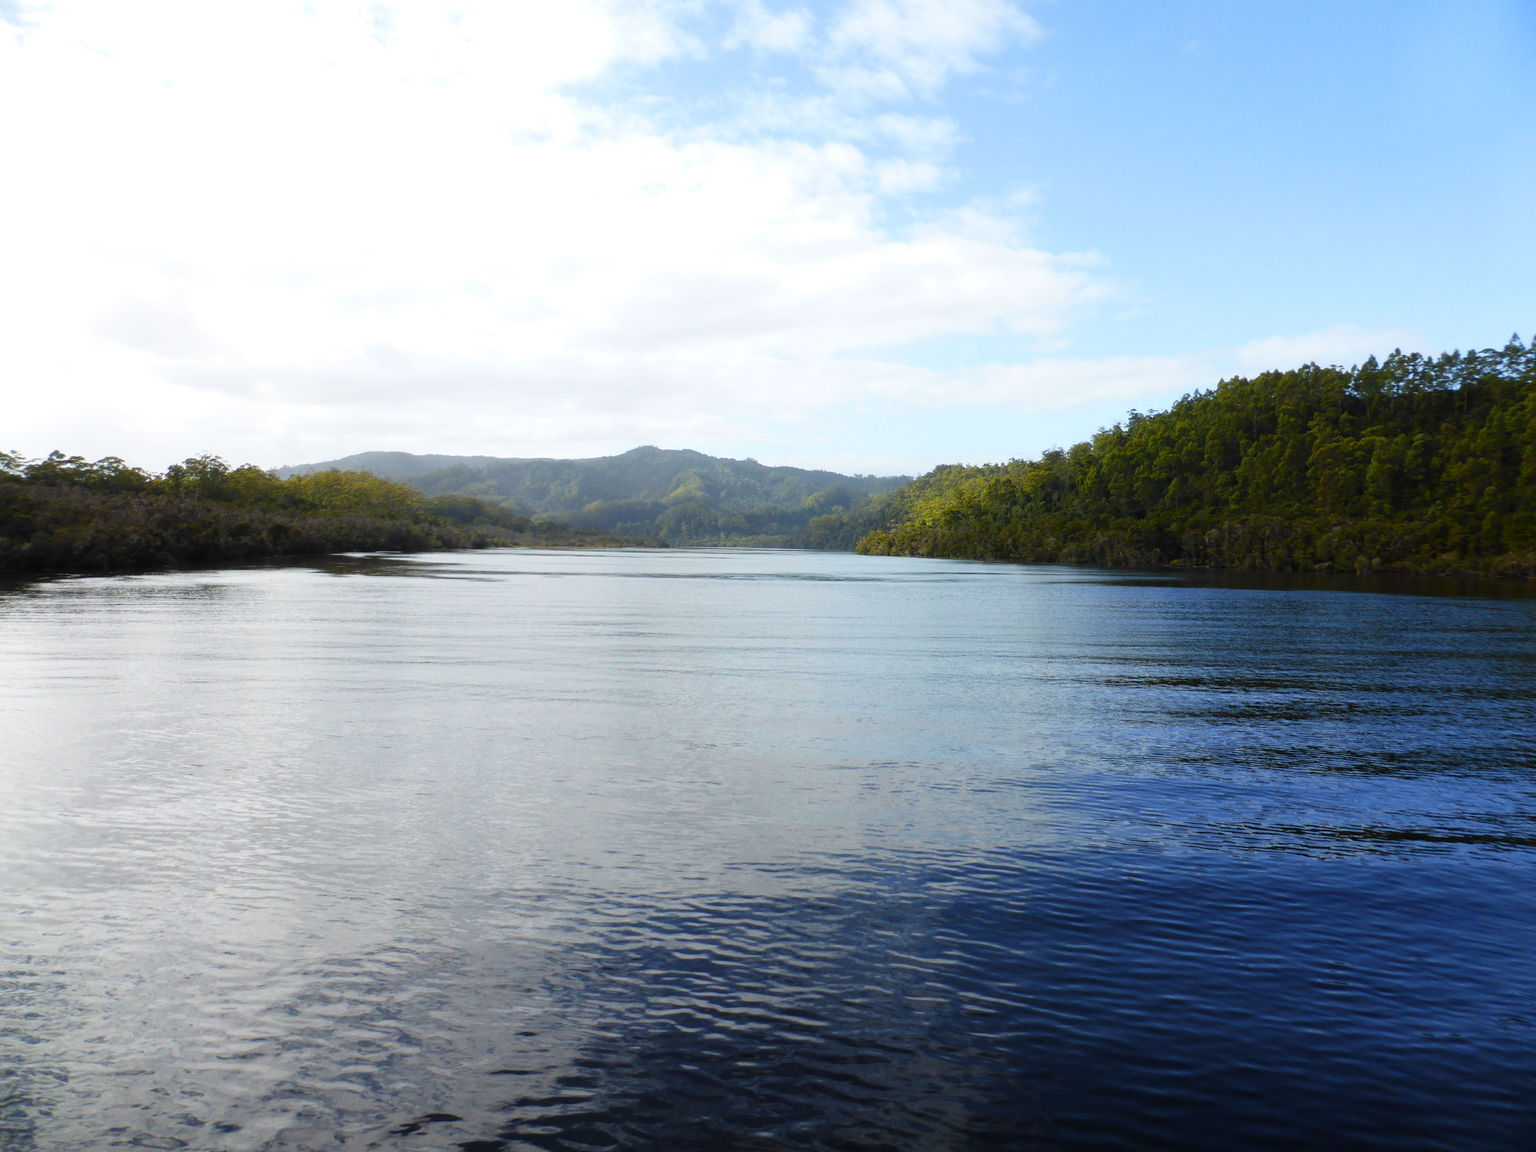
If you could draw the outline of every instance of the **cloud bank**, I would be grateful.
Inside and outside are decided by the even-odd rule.
[[[20,177],[0,187],[0,307],[7,329],[0,367],[18,385],[9,448],[122,454],[154,466],[201,450],[272,464],[371,448],[583,456],[650,442],[794,455],[795,432],[848,405],[1001,405],[1024,411],[1162,394],[1223,356],[1099,360],[1060,356],[1083,319],[1117,290],[1097,253],[1044,250],[1026,234],[1016,196],[966,197],[954,157],[963,130],[944,112],[946,90],[1042,35],[1033,18],[1006,0],[860,0],[817,8],[752,1],[569,0],[541,6],[470,0],[204,2],[200,0],[19,0],[0,10],[0,105],[27,113],[0,118],[0,154]],[[942,371],[914,366],[907,351],[927,340],[1009,337],[1025,358]],[[1353,343],[1357,333],[1314,340],[1318,347]]]

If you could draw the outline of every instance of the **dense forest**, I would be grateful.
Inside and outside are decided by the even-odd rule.
[[[837,517],[822,525],[822,536],[833,545],[857,539],[859,552],[1123,566],[1197,566],[1302,571],[1403,571],[1536,577],[1536,350],[1514,337],[1506,347],[1430,358],[1401,352],[1348,369],[1311,366],[1222,381],[1213,389],[1186,396],[1164,413],[1137,414],[1072,448],[999,465],[939,467],[859,515]]]
[[[283,479],[252,465],[233,468],[213,456],[192,457],[156,476],[111,457],[92,462],[55,452],[40,461],[0,452],[0,571],[61,573],[122,571],[355,550],[423,550],[519,544],[609,543],[613,542],[521,516],[472,497],[449,495],[427,497],[412,487],[360,471],[329,470]]]
[[[579,529],[658,539],[675,544],[725,543],[799,546],[811,539],[816,521],[866,512],[872,499],[909,481],[909,477],[846,476],[836,473],[714,457],[698,452],[645,446],[614,456],[583,459],[535,459],[429,456],[392,452],[370,452],[326,463],[278,469],[280,477],[331,467],[360,469],[410,484],[429,495],[458,494],[486,500],[542,521],[550,518]],[[841,543],[851,549],[853,539]]]

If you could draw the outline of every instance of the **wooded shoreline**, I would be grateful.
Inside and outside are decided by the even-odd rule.
[[[756,514],[723,513],[706,502],[707,486],[727,484],[734,474],[707,472],[702,454],[648,448],[586,464],[629,468],[671,493],[664,502],[600,497],[582,508],[587,530],[528,515],[479,494],[490,481],[472,470],[434,472],[434,485],[461,481],[471,489],[427,495],[418,487],[365,471],[329,469],[282,476],[249,465],[233,469],[214,456],[193,457],[154,476],[112,457],[92,462],[56,452],[40,461],[0,452],[0,571],[40,573],[125,571],[349,551],[655,543],[616,535],[637,525],[663,526],[680,544],[752,544],[885,554],[1144,569],[1413,574],[1536,582],[1536,350],[1513,337],[1505,347],[1429,358],[1400,352],[1347,369],[1314,365],[1223,381],[1158,413],[1137,413],[1074,447],[1004,464],[943,466],[892,491],[829,489]],[[753,461],[754,484],[786,471],[801,485],[833,475],[763,468]]]
[[[892,494],[864,518],[858,550],[864,553],[1086,564],[1133,568],[1159,567],[1360,573],[1389,572],[1536,580],[1536,351],[1514,338],[1503,348],[1429,358],[1398,353],[1348,369],[1315,366],[1221,381],[1214,389],[1186,396],[1165,413],[1138,413],[1070,449],[998,465],[941,467]]]
[[[45,461],[21,462],[8,455],[12,467],[0,476],[0,572],[22,575],[106,574],[362,551],[422,551],[510,546],[610,546],[639,543],[535,521],[463,496],[425,499],[411,488],[362,473],[330,473],[283,482],[251,466],[232,470],[212,456],[190,460],[155,478],[114,458],[89,462],[55,453]]]

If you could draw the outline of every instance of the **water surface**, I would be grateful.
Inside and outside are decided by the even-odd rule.
[[[92,1149],[1042,1149],[1532,1149],[1536,1128],[1536,600],[1220,585],[1084,570],[770,551],[629,551],[509,551],[41,583],[0,595],[0,1147],[8,1152]]]

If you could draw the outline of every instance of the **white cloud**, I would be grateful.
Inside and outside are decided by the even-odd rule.
[[[466,442],[505,452],[560,451],[606,427],[621,443],[789,419],[898,384],[905,371],[880,362],[879,349],[954,332],[1002,330],[1054,340],[1098,292],[1090,263],[1027,246],[991,206],[896,230],[884,221],[887,203],[944,186],[952,127],[940,117],[852,116],[831,97],[823,118],[788,122],[764,137],[740,128],[665,132],[630,105],[576,93],[619,68],[702,51],[688,24],[693,6],[609,0],[517,7],[487,0],[317,3],[73,2],[27,5],[25,29],[0,25],[0,104],[36,113],[0,119],[0,154],[28,178],[0,188],[0,302],[12,332],[1,352],[7,377],[36,382],[12,413],[12,434],[87,453],[144,451],[171,458],[204,449],[275,462],[291,444],[385,435],[427,450]],[[836,51],[891,68],[925,92],[1029,25],[1008,5],[976,0],[953,11],[927,4],[855,3],[835,30]],[[747,3],[737,11],[763,47],[789,48],[813,30],[808,13]],[[121,439],[94,445],[60,443],[86,427]]]
[[[977,70],[982,57],[1012,43],[1028,43],[1039,37],[1039,26],[1008,0],[852,0],[827,37],[834,57],[826,72],[838,88],[852,90],[869,97],[932,96],[955,74]]]
[[[1400,329],[1369,330],[1349,324],[1298,335],[1272,337],[1235,347],[1176,354],[1102,357],[1045,357],[1018,363],[988,363],[945,374],[928,372],[911,380],[912,399],[929,405],[962,404],[994,405],[1023,412],[1056,412],[1112,403],[1128,408],[1150,405],[1165,406],[1188,392],[1213,388],[1221,379],[1295,368],[1310,362],[1349,367],[1397,348],[1423,350],[1424,341],[1411,331]]]
[[[814,27],[814,16],[805,8],[771,10],[760,0],[741,0],[738,6],[733,27],[725,42],[728,48],[747,46],[762,52],[793,53],[805,48],[811,40]]]
[[[956,126],[946,116],[858,102],[876,89],[899,101],[926,96],[1037,29],[1001,0],[854,0],[820,24],[803,8],[739,3],[730,37],[760,52],[794,52],[841,84],[859,71],[873,88],[743,95],[728,123],[665,129],[603,86],[627,70],[703,53],[691,4],[578,0],[553,6],[430,0],[230,3],[29,0],[0,31],[0,106],[30,113],[0,118],[0,155],[21,178],[0,183],[0,374],[20,385],[8,399],[9,449],[122,455],[155,467],[202,450],[273,465],[371,448],[580,456],[642,444],[749,443],[766,429],[807,429],[820,414],[865,403],[1046,412],[1109,402],[1153,404],[1226,375],[1315,360],[1347,362],[1411,339],[1345,327],[1191,356],[1094,358],[1059,354],[1107,290],[1099,256],[1043,250],[1020,228],[1029,193],[921,207],[922,196],[954,190]],[[1009,335],[1024,361],[939,372],[903,362],[914,342]]]
[[[1407,329],[1369,330],[1348,323],[1301,335],[1270,337],[1249,343],[1238,349],[1235,356],[1236,372],[1250,375],[1274,369],[1283,369],[1309,363],[1347,367],[1357,365],[1373,355],[1380,357],[1396,348],[1413,349],[1422,347],[1423,342],[1417,333]]]
[[[884,195],[895,197],[917,192],[933,191],[945,182],[945,171],[939,166],[932,163],[898,158],[881,162],[877,166],[875,172],[879,192]]]

